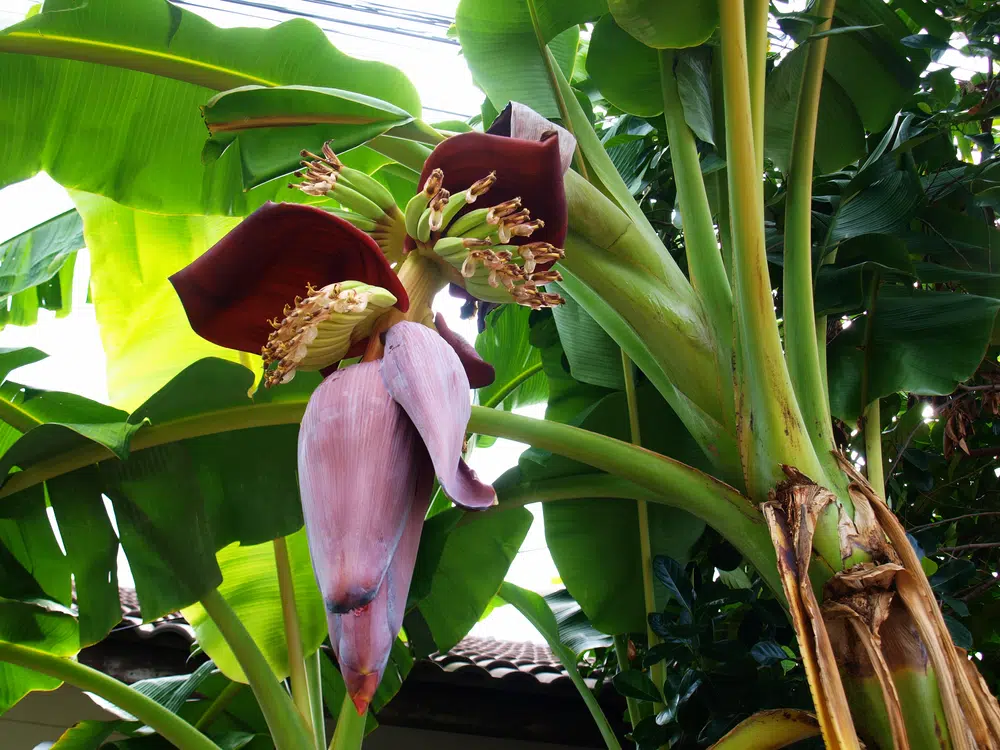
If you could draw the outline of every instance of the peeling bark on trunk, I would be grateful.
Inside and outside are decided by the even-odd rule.
[[[774,490],[762,508],[778,555],[779,569],[823,735],[828,748],[882,748],[887,750],[1000,748],[1000,707],[966,653],[954,646],[925,575],[899,521],[849,461],[837,455],[848,480],[855,517],[849,517],[834,494],[792,468],[784,467],[788,479]],[[810,573],[817,524],[830,522],[827,513],[834,513],[841,550],[841,568],[822,584],[822,605],[818,601]]]

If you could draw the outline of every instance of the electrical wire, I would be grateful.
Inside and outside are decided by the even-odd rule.
[[[381,45],[387,42],[362,34],[353,34],[340,28],[331,28],[323,24],[332,24],[373,30],[381,33],[458,46],[458,41],[412,30],[361,23],[320,14],[304,12],[293,8],[249,0],[219,0],[214,4],[192,0],[172,0],[174,4],[194,9],[274,23],[281,22],[282,18],[304,17],[314,22],[326,32]],[[394,6],[383,6],[377,3],[360,6],[353,6],[333,0],[303,0],[310,3],[353,11],[377,13],[382,9],[399,12],[394,17],[435,26],[450,26],[453,21],[449,17],[435,14],[408,13],[405,9]],[[425,105],[423,110],[445,116],[445,120],[454,117],[468,120],[469,114],[442,108]],[[239,10],[227,6],[241,6],[247,9],[273,13],[279,17]],[[410,45],[399,45],[393,42],[388,43],[412,49],[418,49]]]
[[[401,20],[440,26],[446,29],[453,23],[454,19],[444,15],[425,13],[395,6],[385,5],[378,3],[351,4],[330,0],[305,0],[305,2],[357,12],[369,13]]]
[[[453,46],[460,46],[458,40],[447,37],[404,28],[387,26],[348,20],[302,10],[294,10],[287,7],[251,0],[221,0],[226,3],[255,9],[268,11],[282,15],[306,18],[310,20],[370,30],[413,38]],[[221,12],[234,12],[241,15],[255,17],[250,14],[231,11],[226,8],[196,3],[189,0],[174,0],[177,5],[191,6]],[[343,3],[336,3],[335,7],[344,7],[353,11],[358,10]],[[310,0],[314,2],[332,2],[332,0]],[[418,21],[415,23],[431,23],[426,21]],[[362,10],[358,12],[370,12]]]

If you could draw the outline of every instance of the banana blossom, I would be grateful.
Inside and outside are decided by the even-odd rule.
[[[438,331],[404,319],[384,331],[384,357],[335,370],[339,360],[365,352],[378,320],[392,308],[407,310],[407,292],[371,237],[347,221],[321,209],[293,204],[266,204],[194,262],[171,278],[195,331],[215,344],[264,355],[266,385],[286,382],[300,369],[330,372],[310,398],[299,433],[299,480],[302,505],[313,565],[326,607],[331,641],[348,689],[360,714],[373,698],[401,624],[435,474],[450,499],[470,510],[486,509],[497,501],[492,487],[481,482],[461,457],[470,410],[470,379],[478,388],[493,381],[493,371],[466,342],[450,333],[439,315]],[[293,296],[306,286],[306,297]]]

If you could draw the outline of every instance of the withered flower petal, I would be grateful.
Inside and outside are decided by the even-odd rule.
[[[559,139],[562,170],[564,174],[570,167],[576,147],[576,139],[568,130],[550,121],[526,105],[511,100],[486,131],[487,133],[520,139],[533,140],[540,140],[545,133],[555,131]]]
[[[307,283],[319,287],[330,283],[351,280],[382,287],[397,297],[396,307],[403,311],[409,306],[406,291],[373,238],[346,221],[319,208],[299,204],[267,203],[249,216],[205,253],[169,278],[182,301],[192,328],[202,337],[221,346],[258,354],[272,331],[269,320],[282,318],[285,305],[304,293]]]
[[[384,358],[381,363],[381,374],[387,390],[407,414],[419,433],[432,459],[437,476],[446,494],[458,505],[471,509],[487,508],[496,503],[496,495],[490,485],[482,483],[464,461],[462,455],[465,432],[471,411],[469,396],[469,382],[457,354],[437,333],[418,323],[402,322],[387,330]]]

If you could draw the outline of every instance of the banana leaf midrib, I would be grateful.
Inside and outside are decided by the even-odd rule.
[[[49,57],[112,65],[171,78],[219,91],[246,85],[279,86],[278,82],[186,57],[122,44],[50,33],[19,31],[11,31],[0,35],[0,51]]]
[[[305,409],[306,401],[291,401],[275,403],[232,407],[216,410],[148,426],[136,433],[129,446],[130,453],[181,440],[235,430],[299,423]],[[10,477],[0,490],[0,498],[6,497],[41,482],[85,466],[115,457],[111,450],[97,443],[93,443],[40,462]]]

